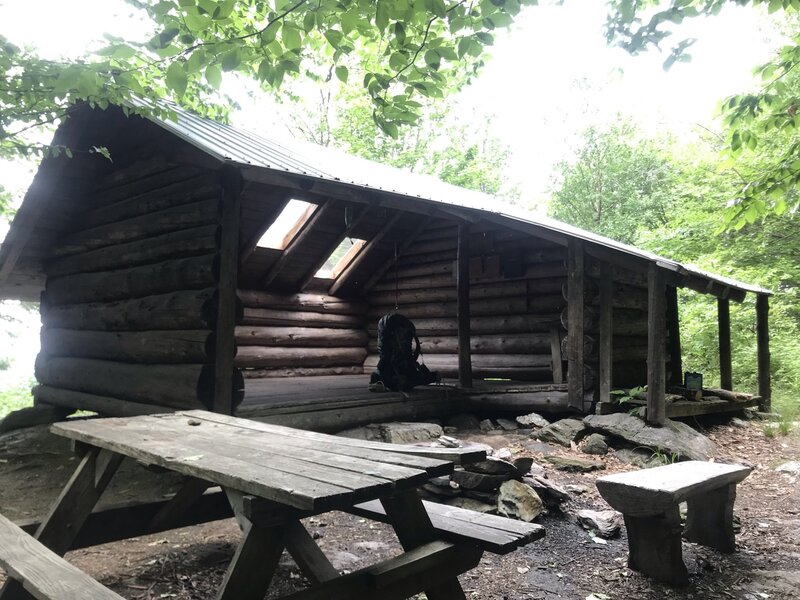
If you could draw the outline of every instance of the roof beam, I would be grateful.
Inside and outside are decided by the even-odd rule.
[[[397,212],[384,225],[378,232],[365,246],[332,284],[328,293],[334,295],[347,283],[367,257],[379,246],[383,239],[405,213]]]
[[[289,202],[294,196],[290,193],[286,193],[280,197],[274,209],[268,216],[259,226],[254,235],[242,243],[240,250],[240,257],[239,262],[241,266],[252,254],[256,249],[259,241],[270,227],[280,215]]]
[[[261,282],[261,286],[264,288],[268,287],[277,277],[291,260],[309,237],[315,226],[332,208],[334,205],[333,201],[329,199],[319,206],[312,216],[308,219],[303,227],[300,231],[284,250],[278,259],[267,272]]]
[[[421,219],[415,228],[410,234],[406,236],[403,242],[398,248],[398,254],[401,254],[413,244],[421,233],[425,230],[430,223],[429,219]],[[368,292],[380,281],[392,265],[392,261],[386,261],[383,265],[374,272],[362,287],[362,293]]]

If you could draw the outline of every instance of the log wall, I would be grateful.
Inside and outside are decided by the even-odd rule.
[[[214,395],[217,294],[219,275],[221,189],[219,173],[183,166],[157,165],[151,160],[126,166],[110,174],[84,203],[86,209],[75,222],[79,224],[64,234],[50,251],[51,258],[45,265],[46,285],[42,300],[42,349],[36,363],[36,375],[40,385],[34,394],[39,401],[116,414],[130,414],[129,405],[146,412],[148,406],[172,408],[213,408]],[[232,385],[235,404],[243,399],[243,377],[237,371]]]

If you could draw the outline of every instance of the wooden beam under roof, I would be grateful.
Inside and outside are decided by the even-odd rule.
[[[311,217],[307,219],[303,226],[291,242],[286,246],[281,255],[268,271],[260,283],[264,289],[270,285],[287,265],[310,236],[315,226],[334,206],[334,202],[329,199],[319,206]]]
[[[407,235],[402,243],[398,247],[398,254],[401,254],[413,244],[421,233],[427,228],[430,223],[429,219],[421,219],[413,230]],[[369,279],[365,283],[362,287],[362,292],[365,293],[371,290],[383,277],[393,264],[391,260],[385,261],[383,265],[373,272]]]
[[[666,288],[663,270],[654,263],[651,263],[648,275],[648,344],[647,367],[647,422],[652,425],[662,425],[666,419],[665,380],[666,294]]]
[[[768,324],[769,302],[769,297],[765,294],[758,294],[756,301],[756,317],[757,339],[758,365],[758,385],[760,400],[759,405],[760,411],[769,412],[771,407],[770,351],[769,348],[769,328]]]
[[[287,193],[280,196],[272,212],[260,224],[254,235],[242,243],[240,250],[240,256],[239,261],[241,266],[249,258],[256,249],[261,238],[280,215],[293,197],[292,193]]]

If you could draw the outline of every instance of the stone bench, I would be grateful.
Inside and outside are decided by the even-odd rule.
[[[653,468],[601,477],[596,483],[601,496],[615,509],[623,513],[629,542],[629,567],[662,582],[677,586],[688,584],[688,573],[682,558],[681,533],[686,540],[728,552],[734,552],[733,509],[737,484],[748,476],[751,471],[750,467],[694,461],[689,461]],[[685,528],[682,532],[679,505],[682,501],[687,501],[687,516]]]

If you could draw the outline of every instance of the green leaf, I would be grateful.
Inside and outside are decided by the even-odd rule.
[[[324,35],[333,48],[337,48],[339,47],[344,36],[342,32],[334,29],[331,29],[324,32]]]
[[[349,72],[346,66],[342,65],[336,67],[335,72],[337,77],[341,82],[346,83],[348,79]]]
[[[316,24],[315,11],[307,11],[303,19],[303,27],[305,32],[307,33],[311,32],[315,28]]]
[[[427,50],[424,56],[426,64],[431,68],[435,70],[439,69],[441,61],[441,57],[436,50]]]
[[[227,72],[235,70],[241,63],[241,57],[240,50],[236,48],[225,53],[222,58],[221,65],[222,70]]]
[[[396,21],[394,25],[394,30],[395,38],[399,46],[404,46],[406,38],[406,33],[404,25],[400,21]]]
[[[287,49],[294,50],[300,49],[302,45],[302,38],[298,29],[288,23],[284,23],[281,31],[283,43]]]
[[[185,93],[188,83],[188,78],[182,63],[177,61],[171,63],[166,72],[166,84],[171,89],[180,97]]]
[[[389,21],[389,17],[388,0],[377,0],[377,4],[376,13],[375,23],[378,28],[380,32],[384,32],[388,25]]]
[[[219,89],[222,81],[222,71],[219,65],[215,64],[211,64],[206,68],[205,72],[205,76],[208,83],[215,89]]]

